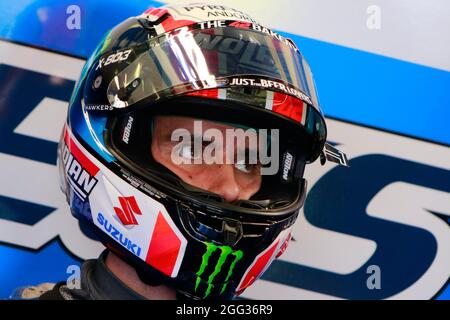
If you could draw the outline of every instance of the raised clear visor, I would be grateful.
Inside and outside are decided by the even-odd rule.
[[[166,94],[175,94],[204,89],[237,86],[259,87],[268,90],[281,91],[299,98],[319,109],[311,73],[308,65],[299,52],[291,46],[268,34],[248,29],[219,27],[205,30],[189,30],[185,28],[152,39],[145,43],[146,48],[141,47],[135,52],[140,52],[130,65],[113,77],[107,88],[107,95],[110,105],[116,108],[128,107],[144,99],[151,97],[157,100]]]

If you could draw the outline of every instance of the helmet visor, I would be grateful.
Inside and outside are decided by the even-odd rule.
[[[117,60],[126,61],[130,55],[136,57],[130,64],[112,78],[107,89],[108,102],[115,108],[127,107],[147,98],[157,100],[167,95],[179,94],[203,89],[238,86],[258,87],[282,92],[297,97],[319,109],[311,72],[308,65],[296,48],[274,36],[253,30],[230,27],[218,27],[204,30],[183,28],[152,39],[140,46],[133,48],[134,52],[110,59],[110,64]],[[97,71],[106,70],[107,59]]]

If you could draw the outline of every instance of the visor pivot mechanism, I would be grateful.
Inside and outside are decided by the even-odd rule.
[[[349,167],[350,167],[348,161],[347,157],[345,153],[332,146],[331,144],[327,143],[325,143],[324,151],[321,152],[320,159],[321,165],[325,164],[327,160],[338,164],[342,166]]]
[[[127,101],[133,92],[134,91],[138,88],[141,83],[141,79],[139,78],[137,78],[134,80],[128,85],[124,88],[119,90],[118,94],[118,98],[123,101]]]

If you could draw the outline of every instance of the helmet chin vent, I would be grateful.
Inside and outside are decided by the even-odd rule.
[[[207,214],[201,211],[189,209],[185,207],[180,210],[182,219],[185,225],[187,225],[193,234],[202,241],[207,240],[211,240],[217,243],[233,246],[238,243],[241,239],[263,237],[273,224],[273,222],[266,221],[262,222],[253,222],[242,217],[238,220],[211,214]]]
[[[199,237],[214,241],[221,244],[232,246],[236,245],[243,236],[242,223],[238,220],[207,214],[200,211],[190,211],[188,214],[188,218],[190,226]]]

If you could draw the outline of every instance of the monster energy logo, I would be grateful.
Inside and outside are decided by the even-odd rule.
[[[220,294],[223,294],[226,288],[228,280],[229,280],[233,272],[234,268],[236,264],[243,256],[242,250],[234,251],[228,246],[217,246],[213,244],[208,242],[203,242],[206,246],[206,251],[203,255],[201,264],[199,269],[197,273],[196,272],[197,278],[195,288],[195,292],[197,292],[198,287],[202,278],[199,278],[203,275],[208,265],[211,255],[218,250],[220,251],[220,255],[215,266],[213,272],[209,276],[207,282],[208,286],[205,293],[204,298],[208,297],[211,293],[211,289],[214,287],[213,282],[216,277],[221,271],[222,267],[229,256],[234,257],[232,261],[225,279],[221,289]]]

